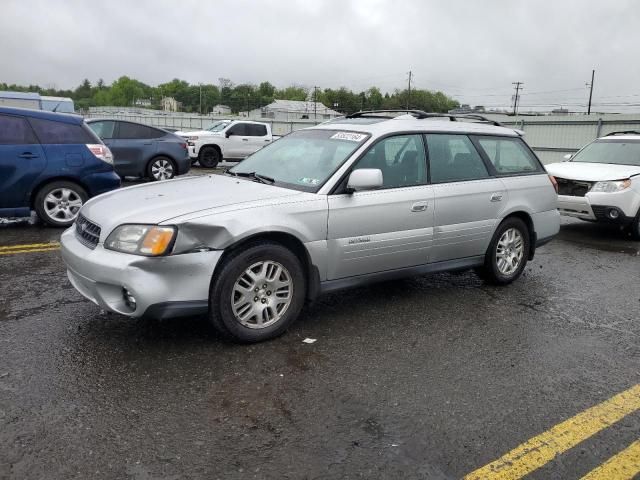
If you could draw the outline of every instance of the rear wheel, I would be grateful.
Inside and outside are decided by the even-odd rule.
[[[303,306],[306,288],[304,272],[299,259],[288,249],[278,244],[267,242],[254,244],[243,250],[231,255],[224,261],[210,290],[210,319],[214,327],[225,336],[237,342],[252,343],[266,340],[281,335],[297,318]]]
[[[88,198],[86,191],[81,187],[73,182],[65,181],[57,181],[46,185],[40,189],[35,198],[35,209],[40,219],[47,224],[56,227],[68,227],[74,222],[82,206]]]
[[[484,266],[477,270],[478,274],[488,282],[498,285],[506,285],[517,279],[522,273],[526,265],[530,249],[530,238],[528,229],[525,223],[518,218],[512,217],[502,222],[496,231],[485,256]]]
[[[172,179],[175,175],[176,170],[174,162],[170,158],[163,156],[152,158],[147,168],[147,175],[149,179],[156,181]]]
[[[221,156],[220,152],[217,148],[210,146],[205,146],[200,149],[198,161],[202,167],[207,168],[215,168],[221,160]]]

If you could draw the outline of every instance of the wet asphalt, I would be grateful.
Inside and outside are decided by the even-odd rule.
[[[505,288],[487,286],[472,273],[444,274],[380,284],[329,295],[305,309],[300,320],[282,338],[249,347],[225,343],[214,334],[203,317],[156,322],[109,315],[81,297],[68,283],[59,250],[0,256],[0,479],[116,478],[151,479],[281,478],[290,479],[379,478],[457,479],[484,465],[536,434],[640,382],[640,246],[615,229],[566,220],[558,239],[540,249],[520,280]],[[640,415],[636,412],[533,473],[528,479],[578,478],[640,437]],[[57,241],[62,231],[20,222],[0,225],[0,246]],[[306,337],[318,340],[312,344],[302,343]]]

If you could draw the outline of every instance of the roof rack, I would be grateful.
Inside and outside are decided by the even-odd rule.
[[[623,135],[631,134],[636,135],[640,135],[640,131],[628,130],[626,131],[619,131],[611,132],[604,136],[606,136],[606,137],[610,136]]]
[[[430,113],[420,110],[392,109],[387,110],[380,110],[360,111],[346,116],[345,118],[386,118],[390,119],[395,117],[390,115],[378,115],[381,113],[396,113],[413,115],[416,119],[437,118],[447,118],[451,121],[456,121],[468,119],[481,123],[488,123],[495,126],[503,126],[498,122],[487,118],[481,115],[473,114],[456,114]]]

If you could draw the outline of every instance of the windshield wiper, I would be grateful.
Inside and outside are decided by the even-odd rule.
[[[250,178],[264,184],[271,184],[275,183],[275,179],[264,175],[258,174],[255,172],[233,172],[228,170],[224,173],[236,176],[246,178]]]

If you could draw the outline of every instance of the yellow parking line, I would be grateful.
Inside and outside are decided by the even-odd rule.
[[[54,247],[46,248],[34,248],[28,249],[12,250],[0,251],[0,256],[3,255],[10,255],[22,253],[44,252],[49,251],[55,251],[60,249],[60,247],[58,246],[52,246]]]
[[[640,472],[640,440],[633,443],[626,449],[612,457],[604,463],[587,474],[580,480],[630,480],[636,477]]]
[[[626,416],[640,409],[640,383],[602,403],[582,412],[518,446],[500,458],[481,468],[465,476],[463,480],[513,480],[521,478],[546,464],[560,454],[566,451]]]
[[[21,250],[42,248],[53,247],[59,247],[61,243],[57,242],[52,242],[50,243],[42,243],[28,244],[14,245],[0,246],[0,251],[13,250]]]

